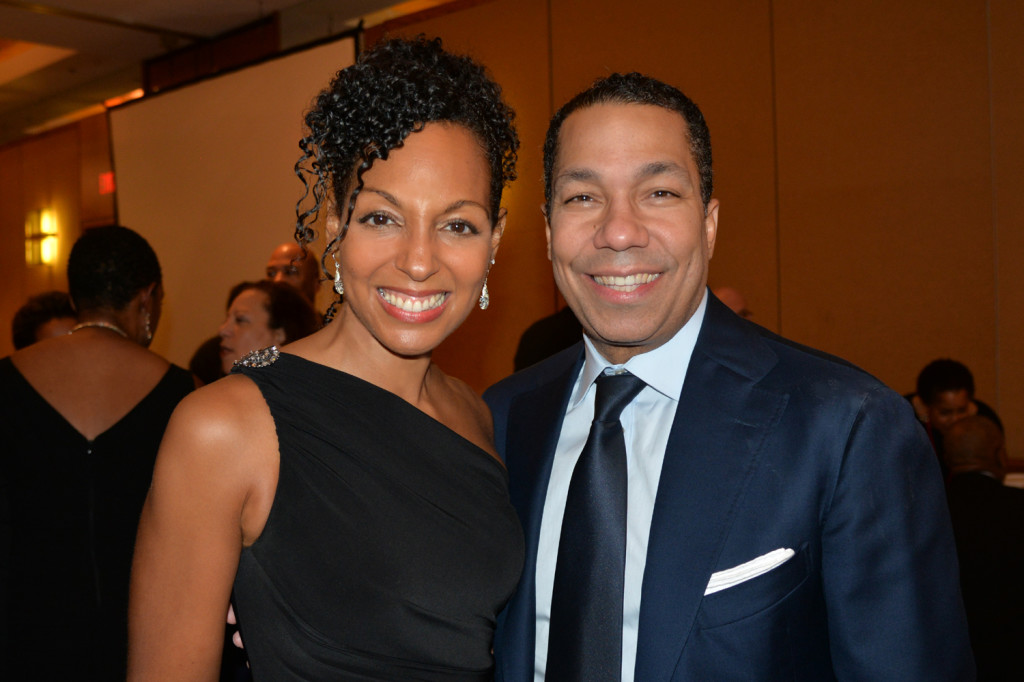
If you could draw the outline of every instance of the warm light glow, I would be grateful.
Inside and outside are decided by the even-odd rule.
[[[145,94],[141,88],[106,100],[100,104],[95,104],[57,117],[24,129],[23,134],[30,136],[35,135],[93,116],[105,113],[108,109],[128,101],[140,98]]]
[[[408,0],[387,8],[364,15],[363,17],[364,26],[369,27],[377,25],[393,19],[405,16],[451,2],[453,0]]]
[[[51,209],[45,209],[41,211],[40,222],[41,232],[43,236],[41,244],[41,259],[44,264],[51,265],[55,264],[57,260],[58,242],[58,227],[55,212]]]
[[[104,100],[103,105],[108,108],[111,108],[132,100],[138,99],[144,96],[145,92],[142,88],[137,88],[125,94]]]
[[[27,265],[56,264],[58,255],[58,226],[55,212],[51,208],[29,212],[25,221],[25,257]]]

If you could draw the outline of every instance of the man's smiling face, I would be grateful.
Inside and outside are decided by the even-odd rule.
[[[654,105],[604,103],[574,111],[562,124],[552,178],[552,194],[547,219],[548,249],[558,287],[600,352],[611,362],[618,363],[666,343],[693,314],[703,297],[716,236],[718,204],[713,198],[706,209],[702,203],[698,171],[690,150],[686,122],[680,114]]]

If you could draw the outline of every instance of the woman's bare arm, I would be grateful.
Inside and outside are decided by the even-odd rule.
[[[181,403],[172,417],[158,455],[152,485],[141,516],[132,572],[129,612],[129,681],[217,680],[223,641],[224,618],[242,547],[254,541],[265,523],[277,477],[277,443],[271,416],[256,387],[244,377],[232,377],[195,392]]]

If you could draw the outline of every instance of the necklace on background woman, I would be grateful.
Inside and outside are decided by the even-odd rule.
[[[115,332],[121,336],[127,338],[127,333],[115,324],[103,321],[91,321],[77,324],[73,327],[71,329],[69,333],[73,333],[84,328],[93,327],[107,329]]]

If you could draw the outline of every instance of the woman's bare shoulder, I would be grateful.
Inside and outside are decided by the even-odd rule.
[[[259,389],[253,381],[241,375],[231,375],[193,391],[180,402],[172,415],[165,438],[172,446],[182,445],[194,450],[237,453],[249,450],[261,440],[274,437],[275,431],[270,411]]]

